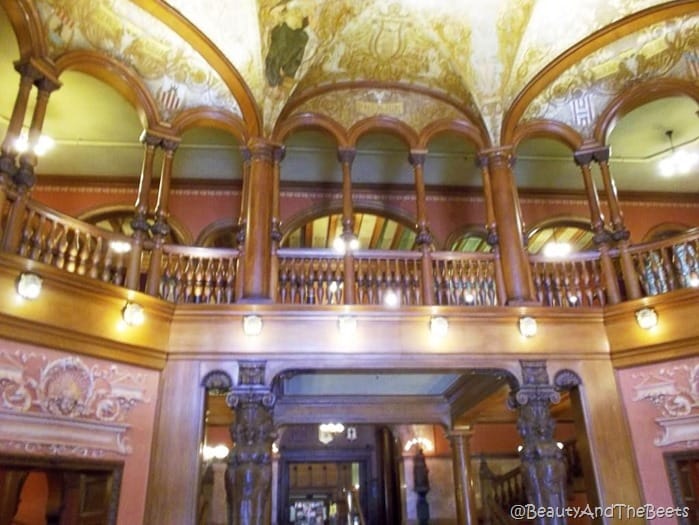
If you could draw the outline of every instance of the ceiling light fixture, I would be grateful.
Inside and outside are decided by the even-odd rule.
[[[332,442],[336,435],[341,434],[346,429],[342,423],[324,423],[319,425],[318,430],[318,438],[320,442],[326,445]]]
[[[699,161],[699,155],[682,150],[676,149],[673,142],[673,130],[667,130],[665,133],[670,143],[670,155],[661,160],[659,164],[660,174],[665,177],[671,177],[677,175],[686,175],[696,166]]]
[[[429,326],[431,335],[435,337],[443,337],[447,335],[448,331],[448,321],[445,317],[439,316],[431,316]]]
[[[518,324],[519,330],[522,336],[527,337],[532,337],[537,334],[538,327],[536,319],[532,317],[528,316],[524,316],[519,319]]]
[[[16,284],[16,290],[18,295],[23,298],[30,300],[38,298],[41,292],[43,281],[39,275],[28,272],[24,272],[19,275]]]
[[[635,312],[636,321],[640,327],[646,330],[650,330],[656,326],[658,322],[658,315],[655,309],[651,307],[645,307]]]
[[[145,320],[145,313],[143,307],[137,303],[131,302],[127,302],[122,310],[122,318],[127,325],[132,326],[139,326],[143,324]]]
[[[263,324],[262,318],[257,315],[247,315],[243,317],[243,332],[248,336],[256,336],[260,334],[262,330]]]

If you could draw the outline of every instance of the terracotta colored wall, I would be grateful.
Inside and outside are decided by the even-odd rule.
[[[674,506],[663,454],[673,452],[694,449],[699,455],[699,427],[696,422],[699,412],[699,358],[695,358],[621,370],[617,372],[618,382],[630,429],[644,496],[646,503],[656,506]],[[688,422],[686,428],[691,429],[693,424],[693,439],[689,442],[689,437],[673,443],[663,444],[663,431],[659,420],[666,418],[677,423],[681,415],[688,410],[687,415],[694,415],[695,423]],[[673,518],[659,518],[653,521],[654,525],[669,525],[678,522]]]
[[[121,452],[109,449],[82,446],[75,449],[70,446],[61,446],[53,450],[49,447],[36,445],[33,441],[0,441],[0,452],[17,455],[32,454],[60,458],[87,460],[91,457],[102,460],[123,461],[124,466],[118,514],[118,525],[132,525],[143,521],[147,480],[159,380],[158,372],[86,357],[72,357],[79,361],[81,369],[89,370],[92,375],[93,387],[103,393],[121,389],[121,394],[141,398],[124,414],[123,421],[119,416],[115,419],[129,426],[124,435],[128,449]],[[43,406],[41,401],[49,395],[41,390],[43,382],[36,387],[31,386],[30,379],[39,377],[48,370],[56,371],[56,383],[73,380],[69,378],[80,377],[78,384],[83,384],[81,392],[86,392],[84,374],[76,373],[64,378],[60,373],[61,366],[52,366],[70,355],[44,348],[7,341],[0,341],[0,377],[21,377],[25,387],[31,396],[32,403],[27,412],[54,418]],[[89,403],[86,415],[80,419],[98,425],[104,420],[97,416],[96,404]],[[4,416],[12,417],[13,413],[23,413],[23,408],[4,407],[0,410]],[[65,416],[71,419],[79,419],[72,415]]]

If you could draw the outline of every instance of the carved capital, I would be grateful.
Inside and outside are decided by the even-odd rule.
[[[167,223],[164,218],[158,218],[154,224],[150,228],[151,232],[156,236],[165,237],[170,234],[171,228]]]
[[[352,148],[339,148],[337,152],[337,157],[339,162],[344,164],[345,163],[350,164],[354,161],[356,154],[356,149]]]
[[[592,162],[593,158],[593,151],[579,151],[574,153],[574,160],[576,165],[581,166],[587,166]]]
[[[419,246],[423,246],[432,244],[433,240],[432,235],[426,226],[420,226],[416,238],[415,243]]]
[[[414,167],[419,165],[423,167],[426,159],[427,151],[425,150],[411,150],[409,154],[409,160],[410,164]]]
[[[259,138],[253,138],[248,142],[247,147],[252,161],[262,161],[271,163],[274,159],[274,152],[277,147],[272,143]]]
[[[132,229],[136,232],[145,232],[149,231],[150,227],[145,214],[137,212],[134,216],[130,223]]]
[[[602,147],[592,152],[594,160],[599,163],[608,163],[611,153],[611,149],[608,147]]]
[[[611,238],[616,242],[624,241],[628,241],[630,238],[630,231],[627,229],[622,227],[621,229],[616,230],[611,234]]]
[[[21,157],[19,168],[13,173],[13,182],[18,188],[25,189],[32,188],[36,182],[36,177],[33,163],[29,161],[26,154]]]
[[[140,142],[146,146],[156,147],[161,144],[163,139],[159,136],[148,131],[149,130],[144,130],[141,134],[140,139],[139,137]]]
[[[14,160],[14,156],[9,153],[3,153],[0,156],[0,173],[4,178],[13,177],[17,169]]]
[[[47,96],[54,91],[60,88],[61,84],[56,80],[50,78],[43,76],[34,82],[41,94],[45,94]]]
[[[596,231],[593,237],[593,243],[597,246],[604,244],[609,244],[612,239],[612,235],[607,231],[603,229],[599,229],[601,230]]]
[[[282,145],[275,147],[273,154],[273,158],[274,162],[278,164],[279,163],[283,160],[284,160],[286,152],[286,147]]]
[[[180,141],[173,139],[162,139],[160,143],[160,147],[167,153],[174,153],[178,147],[180,143]]]

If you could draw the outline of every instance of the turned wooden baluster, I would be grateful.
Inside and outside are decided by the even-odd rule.
[[[76,273],[80,275],[85,275],[87,271],[87,262],[90,256],[93,245],[92,237],[88,234],[86,232],[84,240],[81,245],[77,256],[77,264]],[[77,231],[76,236],[77,238]]]

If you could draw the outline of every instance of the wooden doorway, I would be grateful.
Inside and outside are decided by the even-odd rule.
[[[77,525],[115,525],[116,523],[123,463],[98,462],[52,458],[33,458],[9,456],[0,456],[0,525],[11,525],[18,522],[28,525],[69,523]]]
[[[667,453],[664,456],[668,473],[675,506],[681,508],[688,507],[688,516],[678,516],[678,522],[682,525],[690,525],[699,524],[699,450],[685,452]]]

